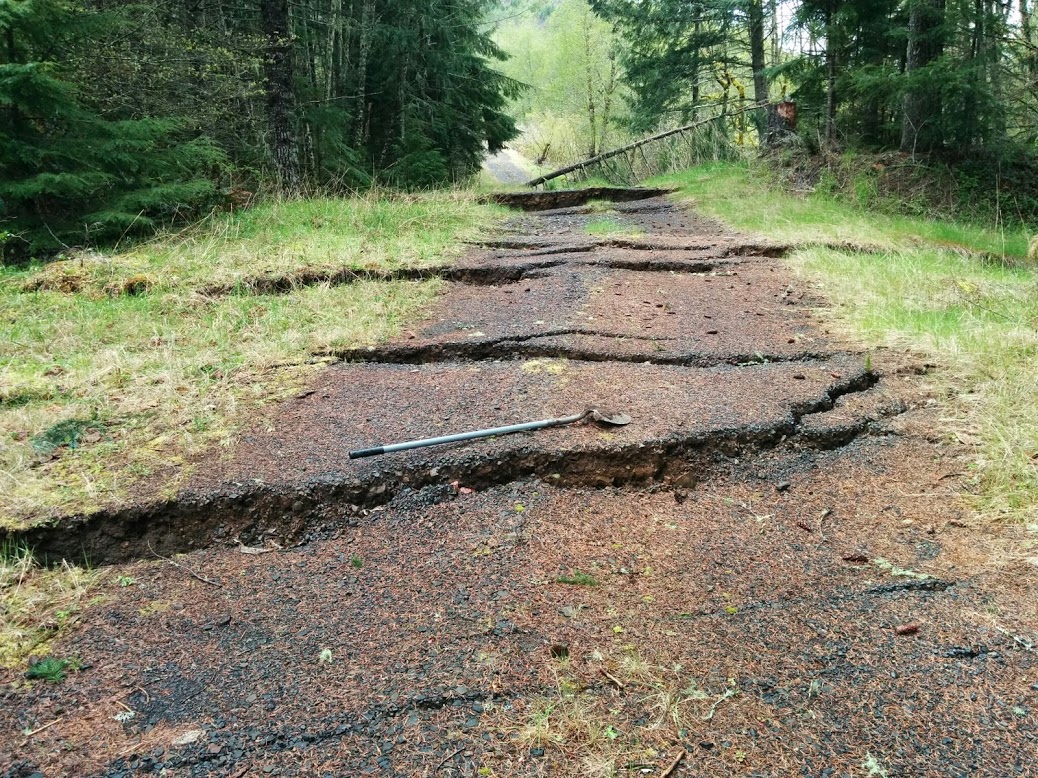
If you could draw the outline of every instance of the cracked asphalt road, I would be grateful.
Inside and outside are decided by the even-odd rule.
[[[580,207],[518,216],[506,233],[464,257],[458,268],[482,269],[452,283],[424,321],[389,344],[340,356],[303,396],[282,403],[228,459],[211,459],[177,499],[41,536],[55,550],[74,545],[113,565],[104,596],[54,651],[84,662],[62,685],[25,685],[8,675],[0,715],[3,775],[90,776],[470,776],[662,775],[685,776],[1035,776],[1038,750],[1035,573],[1014,561],[1012,531],[972,524],[959,488],[968,464],[939,428],[940,411],[911,355],[880,352],[867,371],[863,353],[826,331],[824,302],[767,247],[741,238],[662,198],[620,205]],[[617,431],[585,425],[350,462],[349,449],[581,411],[588,404],[626,411],[635,422]],[[147,557],[149,546],[165,554],[189,550],[176,567]],[[607,217],[619,234],[590,236],[588,226]]]

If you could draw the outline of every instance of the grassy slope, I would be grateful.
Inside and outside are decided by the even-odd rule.
[[[952,222],[899,216],[862,209],[832,197],[820,196],[799,197],[784,192],[772,183],[764,169],[748,163],[717,163],[653,179],[648,185],[679,187],[684,196],[693,198],[702,210],[736,228],[762,232],[775,239],[792,242],[825,241],[831,242],[844,241],[882,247],[900,251],[915,247],[959,247],[1022,259],[1027,255],[1028,235],[1024,229],[1001,230]]]
[[[923,348],[947,367],[941,377],[957,395],[951,410],[956,419],[950,433],[977,446],[976,465],[984,512],[1033,521],[1038,513],[1038,372],[1034,368],[1038,354],[1038,276],[1019,262],[1026,255],[1027,235],[1023,229],[1005,233],[978,226],[871,213],[827,197],[790,195],[771,184],[758,169],[745,163],[701,167],[652,182],[676,186],[704,212],[734,227],[789,241],[848,241],[883,246],[884,254],[861,254],[819,249],[797,251],[791,259],[795,267],[820,285],[839,307],[839,316],[853,334],[869,343]],[[1005,254],[1007,265],[986,263],[956,248]]]
[[[0,527],[13,527],[74,511],[87,511],[126,500],[142,478],[159,478],[170,491],[186,476],[185,458],[215,445],[232,446],[239,423],[258,405],[295,391],[315,369],[313,355],[326,349],[365,345],[391,337],[436,294],[441,282],[363,282],[350,285],[301,287],[281,296],[249,294],[250,278],[291,276],[303,270],[347,268],[390,268],[429,265],[459,250],[460,242],[497,218],[495,209],[476,205],[471,199],[445,193],[418,197],[318,199],[265,204],[239,214],[219,216],[191,230],[123,251],[82,257],[28,270],[0,269],[0,317],[10,335],[0,340]],[[45,438],[60,422],[79,421],[77,445],[40,453]],[[237,285],[242,292],[216,298],[199,293],[209,286]],[[129,295],[122,291],[134,282],[146,285],[144,294]]]

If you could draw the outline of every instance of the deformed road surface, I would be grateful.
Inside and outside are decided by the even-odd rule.
[[[66,528],[63,536],[114,567],[105,596],[53,650],[83,663],[64,683],[25,685],[9,673],[0,711],[0,764],[6,776],[476,776],[1038,776],[1035,568],[1019,560],[1011,531],[971,521],[960,492],[969,465],[940,430],[939,404],[926,395],[925,365],[902,353],[865,354],[827,331],[823,301],[766,246],[742,238],[661,197],[608,207],[600,204],[519,215],[500,236],[472,249],[427,319],[389,344],[341,355],[305,393],[280,405],[228,459],[213,458],[175,501]],[[587,424],[357,461],[346,457],[351,449],[579,412],[589,405],[630,414],[631,425],[607,430]],[[174,567],[148,550],[185,553]]]

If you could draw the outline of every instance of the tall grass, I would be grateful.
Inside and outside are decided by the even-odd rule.
[[[237,213],[216,214],[190,228],[125,249],[106,253],[83,252],[72,259],[23,272],[5,271],[8,289],[19,284],[54,289],[73,289],[87,295],[116,294],[125,290],[128,279],[142,279],[150,290],[161,291],[247,286],[251,278],[290,277],[303,271],[350,269],[391,269],[426,266],[462,251],[463,242],[500,217],[499,210],[477,203],[473,197],[447,192],[410,195],[373,192],[344,199],[324,197],[274,200]]]
[[[52,569],[42,568],[37,565],[30,550],[24,546],[6,542],[0,549],[0,651],[0,667],[12,667],[21,663],[31,654],[46,654],[48,643],[60,634],[63,629],[73,623],[83,600],[98,577],[95,572],[67,564]]]
[[[721,220],[735,228],[765,233],[771,238],[792,243],[820,242],[847,242],[894,250],[920,247],[973,250],[1018,259],[1026,258],[1029,235],[1024,228],[1003,229],[989,226],[889,214],[854,205],[843,199],[823,194],[791,194],[777,185],[766,167],[750,162],[719,162],[660,176],[649,182],[655,185],[676,187],[702,211]]]
[[[853,334],[871,343],[914,347],[933,355],[944,368],[933,380],[956,396],[949,408],[949,435],[976,447],[975,465],[982,509],[991,515],[1013,516],[1029,521],[1038,515],[1038,391],[1038,278],[1032,270],[993,267],[951,251],[927,249],[894,250],[881,255],[849,255],[842,252],[814,249],[798,252],[791,261],[817,282],[839,306],[838,312]]]

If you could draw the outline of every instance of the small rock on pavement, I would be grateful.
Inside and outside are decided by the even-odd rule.
[[[917,624],[902,624],[895,627],[895,634],[903,636],[917,634],[920,630],[920,626]]]
[[[172,741],[172,746],[183,746],[192,744],[196,742],[205,735],[203,730],[196,729],[187,731]]]
[[[783,481],[778,483],[777,483],[775,487],[777,491],[781,493],[789,490],[792,484],[788,481]]]

